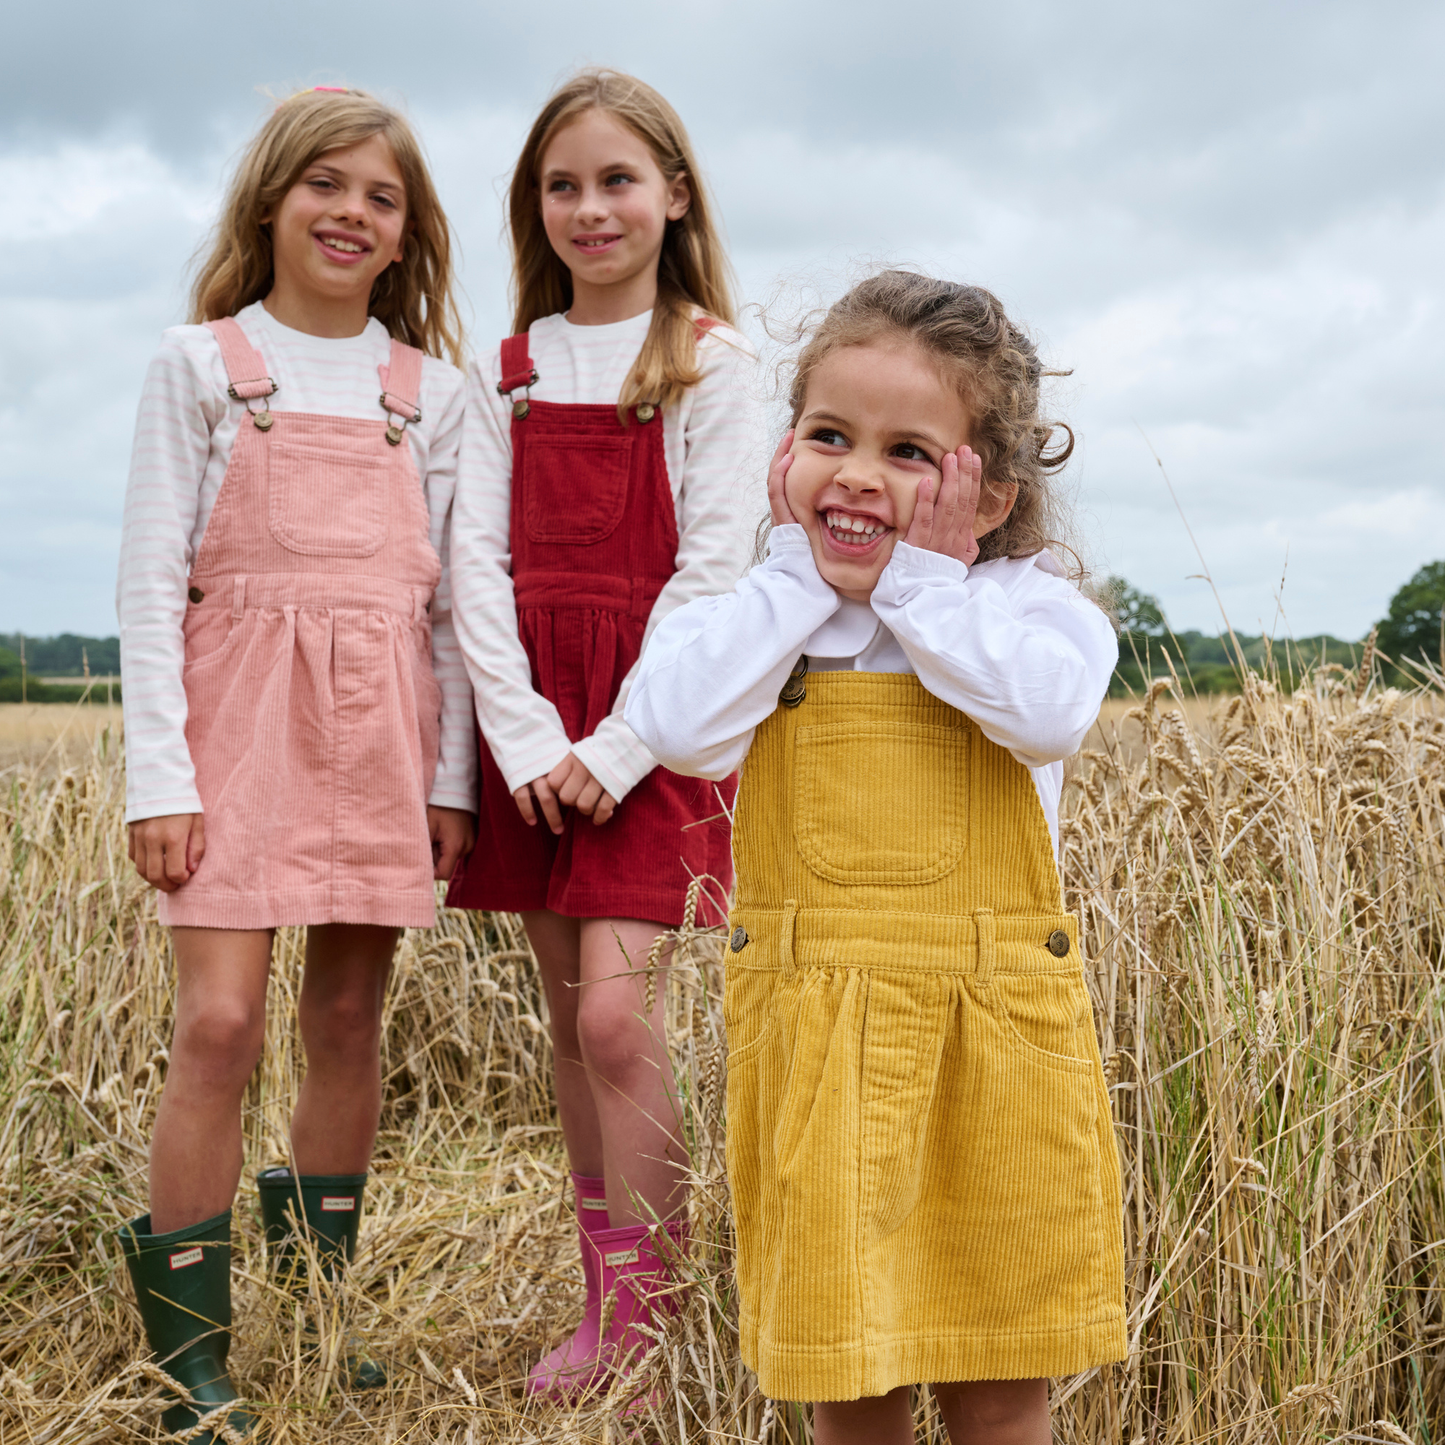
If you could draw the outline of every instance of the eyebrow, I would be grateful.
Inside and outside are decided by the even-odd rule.
[[[843,417],[824,409],[819,409],[805,413],[799,422],[816,421],[829,421],[837,423],[852,430],[852,423]],[[952,450],[925,429],[915,428],[898,434],[902,438],[916,438],[931,444],[943,453]]]
[[[615,160],[597,168],[599,173],[621,170],[637,170],[639,167],[636,161],[627,161]],[[543,180],[559,176],[568,177],[576,174],[569,168],[554,166],[543,172]]]

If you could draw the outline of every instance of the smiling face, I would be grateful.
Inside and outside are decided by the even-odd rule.
[[[885,338],[865,344],[839,347],[828,354],[810,374],[783,490],[792,513],[807,532],[820,575],[844,596],[866,601],[913,517],[920,480],[932,478],[936,496],[943,456],[970,442],[970,416],[958,388],[926,353],[904,338]],[[1001,524],[1009,505],[998,506],[984,487],[973,532],[978,537]]]
[[[307,165],[272,213],[264,218],[271,226],[276,286],[266,305],[287,325],[289,314],[301,314],[316,307],[359,309],[358,332],[366,323],[366,310],[375,281],[388,266],[400,260],[406,225],[406,196],[403,180],[390,147],[378,134],[353,147],[324,152]]]
[[[589,322],[599,306],[636,314],[650,308],[655,298],[657,268],[668,220],[679,220],[689,209],[690,193],[685,175],[668,182],[646,142],[605,110],[588,109],[553,136],[542,154],[539,178],[543,224],[551,246],[573,275],[574,312],[582,311]],[[626,316],[602,315],[601,319],[622,319]]]

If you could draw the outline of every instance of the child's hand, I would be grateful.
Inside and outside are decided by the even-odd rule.
[[[785,477],[793,461],[791,450],[795,434],[791,428],[784,436],[774,454],[768,472],[767,487],[771,518],[774,525],[796,524],[797,519],[792,512],[785,495],[784,486]]]
[[[444,881],[449,881],[460,859],[470,854],[476,842],[476,820],[474,815],[466,810],[428,805],[426,809],[434,863],[434,879]]]
[[[926,478],[919,482],[918,499],[905,541],[910,545],[947,555],[970,565],[976,560],[979,548],[973,529],[981,491],[982,460],[965,445],[943,457],[936,502],[932,478]]]
[[[184,884],[197,870],[205,852],[203,814],[161,815],[131,823],[128,829],[128,855],[142,878],[162,892],[173,892]]]
[[[576,756],[570,753],[548,774],[515,791],[514,798],[525,821],[534,826],[538,807],[552,832],[560,835],[563,829],[562,807],[575,806],[581,813],[592,816],[595,825],[604,824],[612,815],[618,804]]]

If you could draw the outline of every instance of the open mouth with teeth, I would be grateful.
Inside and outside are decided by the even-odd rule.
[[[360,239],[354,239],[335,233],[321,233],[314,236],[324,251],[344,256],[359,256],[367,254],[372,248]]]
[[[821,513],[828,537],[842,549],[858,552],[867,550],[893,530],[876,517],[829,508]]]

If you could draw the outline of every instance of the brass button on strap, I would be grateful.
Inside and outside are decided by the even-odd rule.
[[[636,416],[638,421],[642,423],[646,423],[651,421],[655,414],[655,408],[653,404],[649,402],[643,402],[636,407]]]
[[[801,655],[779,693],[779,702],[788,707],[795,707],[801,704],[806,696],[806,687],[805,680],[808,668],[808,656]]]
[[[191,586],[188,590],[187,596],[191,603],[198,605],[204,600],[205,594],[202,590],[195,586]]]
[[[730,948],[733,953],[741,952],[747,945],[750,937],[742,926],[738,926],[733,930],[730,940]]]
[[[1064,957],[1069,953],[1071,945],[1069,936],[1065,930],[1055,930],[1049,936],[1046,946],[1053,955],[1060,958]]]
[[[519,420],[524,419],[528,416],[530,409],[530,404],[528,400],[524,399],[518,399],[512,403],[512,416]]]

